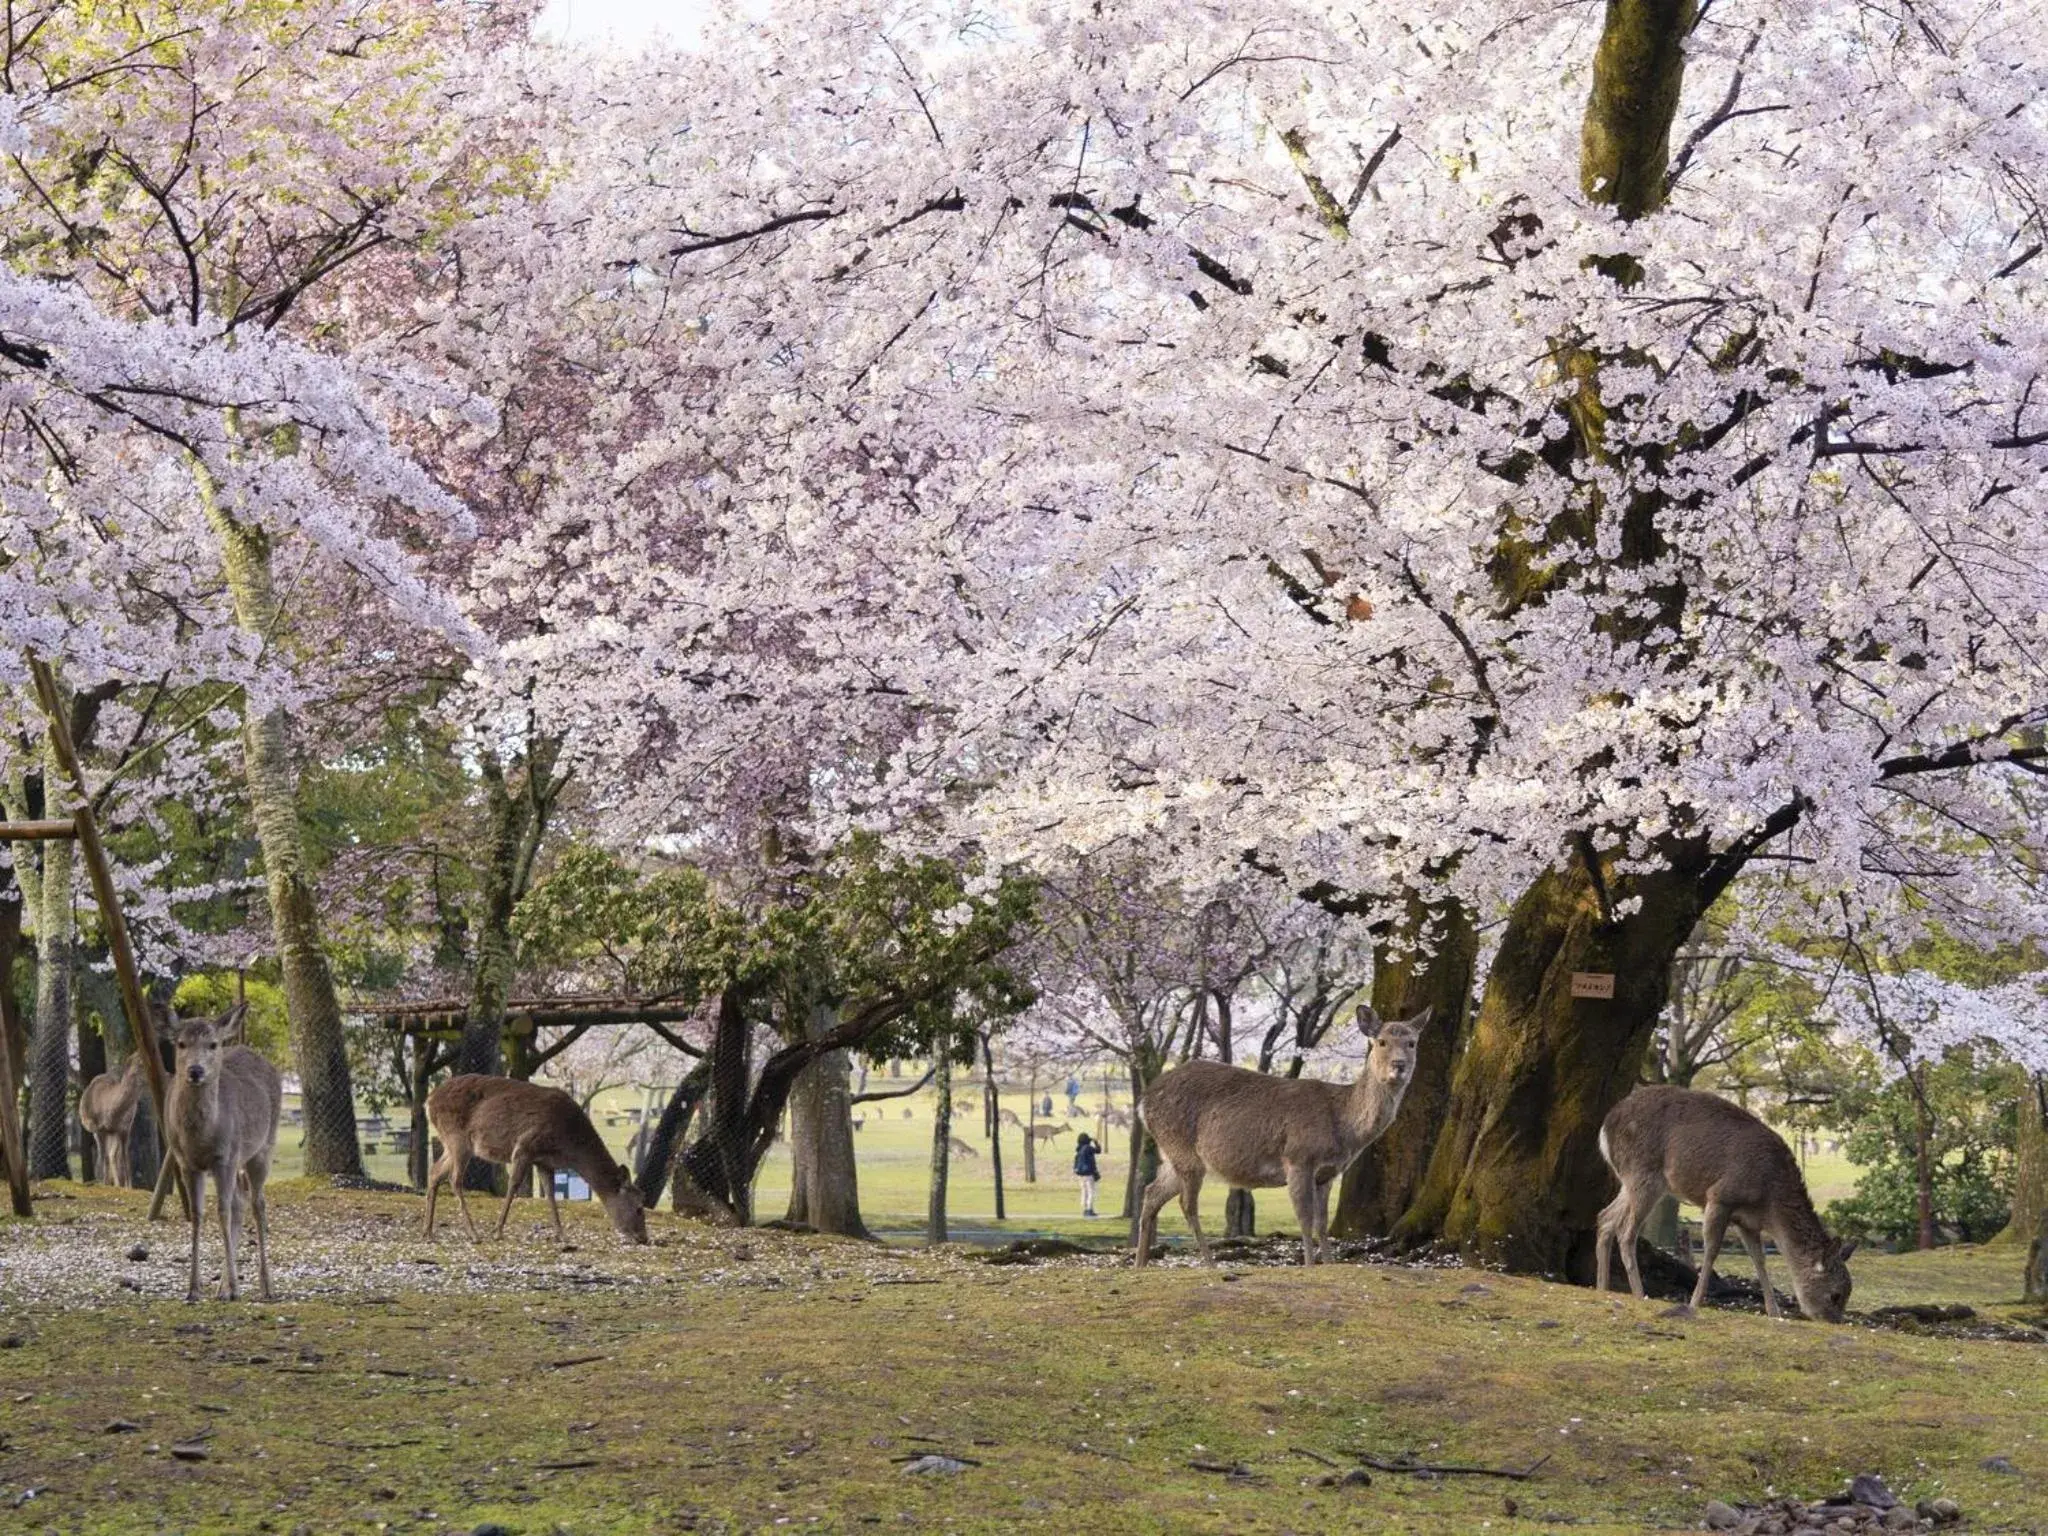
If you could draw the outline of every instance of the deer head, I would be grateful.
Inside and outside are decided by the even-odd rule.
[[[645,1218],[645,1200],[634,1183],[630,1169],[621,1163],[615,1170],[620,1185],[615,1192],[600,1198],[616,1230],[630,1241],[639,1245],[647,1245],[649,1240]]]
[[[218,1075],[221,1052],[234,1042],[247,1009],[247,1004],[238,1004],[216,1018],[199,1018],[179,1020],[173,1009],[168,1017],[175,1033],[176,1073],[197,1086]]]
[[[1428,1007],[1410,1019],[1383,1022],[1369,1004],[1360,1004],[1357,1010],[1357,1021],[1369,1044],[1367,1071],[1385,1086],[1397,1090],[1404,1090],[1415,1069],[1419,1037],[1434,1012]]]

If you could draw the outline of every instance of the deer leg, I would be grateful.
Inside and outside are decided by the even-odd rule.
[[[1189,1168],[1175,1170],[1180,1189],[1179,1197],[1184,1216],[1194,1237],[1200,1261],[1206,1265],[1212,1264],[1213,1260],[1205,1237],[1201,1230],[1198,1207],[1199,1195],[1205,1172],[1204,1168],[1198,1164]]]
[[[528,1176],[531,1166],[530,1160],[522,1150],[515,1149],[513,1158],[509,1166],[507,1178],[507,1195],[493,1236],[502,1238],[518,1191]]]
[[[239,1300],[238,1278],[235,1252],[240,1223],[241,1188],[238,1175],[221,1176],[217,1171],[215,1178],[219,1191],[216,1203],[224,1242],[224,1262],[222,1294],[227,1301]]]
[[[1322,1263],[1332,1262],[1331,1255],[1332,1251],[1328,1234],[1328,1209],[1331,1189],[1335,1176],[1334,1171],[1330,1177],[1318,1179],[1315,1189],[1316,1236],[1319,1259]]]
[[[115,1182],[118,1187],[128,1187],[132,1180],[132,1166],[130,1148],[130,1138],[124,1134],[113,1139],[112,1160],[115,1171]]]
[[[1616,1253],[1620,1251],[1616,1229],[1627,1209],[1627,1192],[1625,1186],[1623,1191],[1600,1212],[1596,1226],[1596,1292],[1604,1294],[1609,1291],[1611,1282],[1610,1242]]]
[[[545,1188],[548,1207],[558,1245],[565,1245],[566,1241],[562,1222],[559,1212],[554,1181],[554,1170],[546,1167],[540,1167],[539,1172]]]
[[[440,1158],[434,1159],[427,1172],[426,1209],[423,1236],[429,1240],[433,1239],[436,1218],[435,1211],[439,1185],[448,1172],[449,1155],[445,1148]]]
[[[1766,1315],[1775,1320],[1781,1316],[1781,1311],[1767,1273],[1765,1252],[1760,1234],[1738,1223],[1737,1230],[1754,1263],[1763,1293]]]
[[[1287,1186],[1303,1239],[1303,1263],[1305,1267],[1312,1266],[1317,1262],[1315,1230],[1315,1182],[1313,1169],[1302,1165],[1289,1165],[1287,1169]]]
[[[1163,1167],[1155,1178],[1146,1188],[1142,1196],[1135,1255],[1135,1266],[1141,1267],[1147,1264],[1156,1233],[1157,1214],[1166,1202],[1179,1192],[1180,1185],[1177,1173],[1170,1163]]]
[[[1615,1234],[1616,1246],[1620,1254],[1632,1295],[1638,1300],[1647,1300],[1647,1293],[1641,1277],[1638,1254],[1641,1227],[1662,1196],[1663,1187],[1660,1181],[1625,1188],[1623,1198],[1625,1202]]]
[[[187,1301],[192,1304],[199,1300],[200,1250],[201,1228],[203,1224],[205,1177],[203,1170],[195,1169],[187,1170],[187,1181],[191,1203],[192,1229]]]
[[[260,1178],[252,1174],[250,1201],[253,1212],[257,1248],[259,1291],[262,1299],[266,1301],[273,1299],[272,1285],[267,1260],[267,1199],[265,1190],[268,1169],[266,1164]]]
[[[451,1145],[446,1155],[450,1161],[450,1179],[458,1201],[458,1207],[473,1243],[480,1243],[481,1239],[467,1206],[464,1184],[468,1154],[466,1146],[459,1149]]]
[[[1696,1311],[1703,1305],[1714,1263],[1719,1253],[1731,1215],[1714,1196],[1710,1196],[1703,1212],[1703,1242],[1701,1263],[1695,1288],[1690,1304]]]

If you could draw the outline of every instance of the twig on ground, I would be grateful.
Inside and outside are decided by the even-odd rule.
[[[1301,1447],[1289,1447],[1290,1452],[1313,1460],[1327,1467],[1334,1469],[1339,1468],[1340,1463],[1314,1450]]]
[[[1363,1451],[1351,1453],[1358,1461],[1376,1470],[1427,1476],[1474,1475],[1496,1477],[1519,1481],[1530,1479],[1551,1457],[1551,1453],[1545,1453],[1527,1467],[1520,1469],[1425,1463],[1416,1460],[1410,1452],[1390,1458]]]

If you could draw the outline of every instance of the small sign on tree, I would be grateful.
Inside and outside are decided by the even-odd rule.
[[[1571,979],[1571,996],[1577,998],[1612,999],[1615,993],[1615,977],[1613,973],[1573,972]]]

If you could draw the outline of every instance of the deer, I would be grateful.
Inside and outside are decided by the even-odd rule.
[[[648,1244],[644,1200],[627,1167],[615,1161],[583,1108],[564,1090],[497,1076],[462,1073],[441,1084],[428,1096],[425,1113],[444,1150],[429,1171],[424,1236],[431,1240],[435,1230],[438,1187],[443,1178],[452,1179],[462,1217],[473,1241],[481,1241],[466,1204],[462,1178],[471,1156],[509,1166],[507,1194],[493,1237],[502,1238],[516,1196],[533,1168],[541,1172],[557,1244],[567,1243],[551,1177],[556,1169],[569,1169],[582,1177],[601,1201],[615,1229],[633,1245]]]
[[[1611,1277],[1609,1242],[1618,1248],[1634,1298],[1647,1299],[1638,1264],[1637,1241],[1641,1226],[1666,1191],[1703,1209],[1703,1252],[1690,1307],[1701,1307],[1725,1233],[1732,1224],[1754,1261],[1769,1318],[1782,1316],[1767,1273],[1762,1237],[1770,1236],[1790,1266],[1794,1293],[1804,1316],[1827,1322],[1842,1322],[1853,1283],[1846,1264],[1857,1243],[1832,1237],[1823,1229],[1791,1149],[1764,1121],[1734,1103],[1704,1092],[1659,1085],[1637,1088],[1607,1114],[1598,1136],[1599,1151],[1620,1182],[1620,1193],[1600,1212],[1596,1233],[1596,1290],[1607,1292]]]
[[[1002,1123],[1022,1130],[1026,1128],[1024,1123],[1013,1109],[1005,1107],[999,1110],[999,1116]]]
[[[1072,1133],[1071,1123],[1063,1122],[1057,1126],[1043,1125],[1034,1125],[1029,1128],[1029,1134],[1037,1141],[1049,1143],[1061,1135]]]
[[[140,1055],[132,1055],[120,1073],[108,1072],[94,1077],[81,1093],[77,1111],[83,1128],[95,1138],[102,1181],[125,1188],[132,1178],[130,1140],[145,1080]]]
[[[960,1137],[952,1136],[948,1138],[948,1146],[952,1154],[963,1157],[978,1158],[978,1149]]]
[[[207,1178],[213,1178],[224,1246],[222,1294],[229,1301],[240,1299],[237,1250],[245,1208],[254,1214],[260,1297],[274,1298],[267,1258],[267,1200],[265,1187],[274,1151],[282,1100],[282,1082],[277,1068],[251,1047],[234,1043],[248,1008],[244,1002],[215,1018],[181,1019],[170,1013],[176,1046],[175,1065],[165,1104],[165,1139],[170,1154],[183,1169],[188,1185],[192,1228],[187,1302],[199,1301],[201,1240]]]
[[[1383,1023],[1369,1005],[1359,1005],[1354,1017],[1370,1043],[1365,1067],[1355,1084],[1334,1084],[1276,1076],[1205,1060],[1186,1062],[1160,1077],[1144,1094],[1137,1112],[1158,1146],[1165,1165],[1143,1194],[1135,1255],[1137,1267],[1148,1263],[1160,1209],[1177,1194],[1203,1264],[1214,1262],[1197,1213],[1204,1178],[1212,1171],[1232,1189],[1287,1188],[1301,1229],[1304,1267],[1330,1260],[1326,1207],[1332,1182],[1392,1124],[1415,1070],[1417,1041],[1431,1014],[1428,1009],[1412,1018]]]

